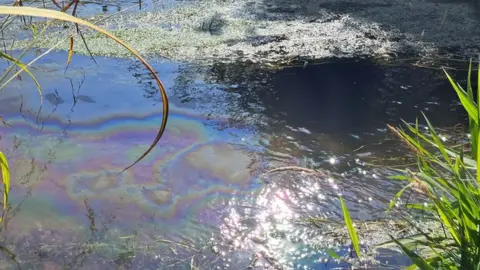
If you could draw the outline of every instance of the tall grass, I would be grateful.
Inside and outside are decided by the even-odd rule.
[[[428,127],[427,131],[419,128],[418,120],[412,125],[404,122],[404,128],[387,127],[415,152],[418,166],[416,170],[398,170],[401,174],[391,178],[406,182],[406,186],[398,192],[388,207],[387,211],[393,206],[406,190],[413,189],[420,191],[428,198],[427,208],[424,204],[414,203],[407,203],[406,207],[410,209],[421,209],[440,224],[444,231],[436,232],[425,231],[413,224],[412,220],[407,220],[419,232],[414,236],[393,240],[389,243],[397,246],[410,258],[413,263],[408,269],[445,269],[480,270],[480,168],[479,164],[480,160],[480,65],[479,69],[476,94],[472,86],[472,67],[470,62],[466,90],[452,79],[449,74],[445,72],[463,107],[468,114],[470,134],[468,143],[459,148],[447,146],[435,131],[433,126],[425,115],[422,115]],[[349,231],[353,221],[346,219],[346,224]],[[358,245],[358,238],[350,237],[353,243]]]
[[[8,203],[8,198],[10,190],[10,172],[8,162],[6,156],[0,150],[0,166],[3,185],[4,189],[3,190],[3,204],[4,214],[6,210]],[[0,219],[0,223],[3,219],[3,214],[1,218]]]

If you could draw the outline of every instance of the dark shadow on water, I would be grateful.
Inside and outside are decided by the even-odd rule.
[[[230,104],[221,105],[231,112],[232,119],[252,121],[262,130],[267,133],[287,133],[291,130],[304,131],[304,133],[329,135],[345,143],[352,140],[352,136],[359,137],[386,128],[386,124],[399,125],[402,119],[411,123],[424,112],[434,124],[440,127],[449,127],[459,123],[464,123],[465,115],[460,107],[455,93],[442,71],[420,68],[409,65],[397,66],[382,66],[368,60],[340,60],[332,59],[324,63],[273,70],[257,68],[255,64],[238,63],[233,65],[217,64],[210,69],[202,70],[210,82],[225,85],[227,92],[234,94],[239,98]],[[176,93],[186,97],[186,101],[194,103],[200,98],[205,98],[203,94],[181,92],[188,90],[192,85],[187,83]],[[452,76],[460,82],[465,82],[466,72],[451,72]],[[195,74],[198,70],[192,72],[187,69],[184,74]],[[353,147],[359,143],[353,140]]]

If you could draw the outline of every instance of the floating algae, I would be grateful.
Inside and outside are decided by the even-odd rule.
[[[148,12],[124,14],[110,17],[96,16],[92,20],[109,29],[116,35],[130,44],[144,55],[161,56],[175,60],[205,62],[231,61],[241,59],[259,62],[288,62],[293,59],[320,59],[332,57],[342,57],[365,56],[387,58],[401,54],[424,56],[457,54],[460,58],[476,53],[480,39],[480,30],[476,27],[477,21],[469,5],[461,3],[439,3],[417,0],[406,2],[402,0],[391,1],[387,4],[382,0],[360,1],[356,0],[318,1],[268,0],[263,1],[257,0],[212,0],[192,2],[167,9]],[[129,53],[101,35],[94,33],[86,34],[88,45],[93,54],[107,56],[130,57]],[[55,32],[40,40],[37,46],[48,48],[66,38],[65,33]],[[79,37],[74,44],[75,52],[84,54],[88,53],[82,41]],[[16,42],[13,48],[18,49],[26,46],[27,42]],[[58,48],[65,50],[69,48],[66,40]]]

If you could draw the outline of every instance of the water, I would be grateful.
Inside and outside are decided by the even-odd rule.
[[[270,70],[243,63],[200,66],[157,60],[152,63],[167,88],[172,107],[166,133],[153,152],[139,164],[121,175],[116,174],[135,160],[151,144],[161,120],[161,105],[151,77],[136,61],[96,57],[98,66],[84,56],[75,56],[69,69],[64,73],[66,52],[51,53],[38,62],[33,70],[43,88],[45,100],[41,110],[35,86],[25,74],[0,93],[0,115],[11,125],[0,130],[0,146],[10,159],[13,176],[8,221],[2,244],[12,252],[23,269],[58,269],[62,266],[72,269],[190,269],[191,265],[204,269],[245,269],[257,255],[255,269],[328,269],[345,266],[330,259],[324,247],[331,247],[343,255],[348,253],[348,243],[306,222],[310,216],[339,221],[342,217],[337,194],[343,193],[354,219],[367,220],[383,218],[386,203],[402,186],[385,179],[391,172],[385,168],[364,166],[363,161],[404,155],[408,152],[386,132],[386,123],[399,124],[401,118],[412,122],[423,110],[437,127],[450,127],[465,120],[454,93],[440,71],[401,66],[379,66],[365,60],[335,60],[319,65]],[[397,253],[386,251],[378,255],[382,269],[397,268],[410,263]],[[288,170],[263,175],[266,171],[284,166],[297,166],[325,170],[329,177]],[[13,267],[17,264],[5,252],[1,267]],[[465,74],[457,71],[455,78],[463,79]]]
[[[100,25],[113,16],[120,16],[133,13],[150,12],[168,10],[180,6],[186,6],[197,1],[161,0],[148,0],[144,1],[124,0],[103,0],[101,1],[79,1],[78,7],[75,11],[75,16],[96,24],[110,30],[115,29],[118,25]],[[3,47],[9,47],[8,43],[18,40],[28,40],[33,38],[30,25],[41,22],[46,23],[47,19],[40,17],[29,17],[24,20],[17,20],[9,21],[8,26],[2,29],[2,36],[7,42],[3,42]],[[61,11],[52,1],[22,1],[23,6],[40,8]],[[47,28],[46,33],[64,31],[69,24],[65,22],[61,22]],[[10,6],[16,1],[10,0],[0,0],[0,4]],[[63,8],[68,5],[71,1],[56,1]],[[68,15],[72,15],[75,5],[71,5],[67,11]],[[37,24],[37,30],[42,31],[44,25]],[[176,27],[176,25],[165,25],[165,27]],[[131,27],[134,25],[124,25],[124,27]]]

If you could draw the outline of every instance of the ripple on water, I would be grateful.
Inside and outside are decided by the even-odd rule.
[[[150,202],[154,204],[154,206],[159,206],[159,207],[173,203],[172,202],[172,192],[168,190],[148,190],[146,189],[142,191],[142,192],[145,198]]]
[[[120,188],[122,184],[119,176],[114,172],[102,171],[98,171],[100,172],[85,173],[78,176],[73,175],[70,185],[71,189],[71,193],[76,197],[80,196],[81,197],[88,195],[92,196],[97,195],[106,194],[115,189]]]

